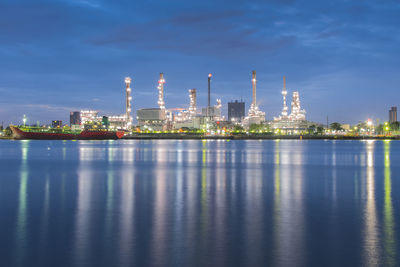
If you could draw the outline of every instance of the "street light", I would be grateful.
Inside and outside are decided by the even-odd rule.
[[[26,123],[27,119],[25,113],[23,116],[23,121],[22,119],[24,127],[26,126]]]

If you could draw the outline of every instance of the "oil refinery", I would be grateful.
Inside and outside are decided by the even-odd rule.
[[[315,123],[308,122],[306,119],[306,111],[300,107],[300,95],[298,91],[293,91],[292,95],[290,115],[287,103],[287,98],[288,92],[286,86],[286,77],[283,75],[283,87],[281,92],[282,96],[283,104],[282,110],[279,116],[275,117],[271,120],[267,120],[265,112],[262,111],[257,102],[257,83],[256,70],[251,71],[251,97],[252,101],[246,116],[244,108],[246,103],[237,101],[228,103],[228,121],[222,114],[222,99],[215,99],[215,105],[211,105],[211,89],[212,73],[207,74],[207,107],[198,108],[197,94],[198,90],[194,88],[188,90],[188,103],[186,108],[169,107],[165,101],[165,90],[168,86],[164,77],[164,73],[160,73],[157,83],[157,90],[154,90],[154,96],[158,95],[155,107],[141,108],[136,110],[136,124],[133,124],[133,120],[132,111],[135,104],[132,100],[132,88],[134,86],[130,77],[125,77],[125,114],[109,116],[105,115],[99,116],[98,112],[93,110],[84,110],[71,112],[70,119],[70,127],[74,129],[82,129],[91,125],[104,125],[108,128],[116,130],[121,130],[137,132],[152,132],[157,131],[162,132],[182,129],[199,130],[213,134],[230,129],[241,127],[248,130],[255,125],[270,129],[273,131],[277,129],[283,133],[288,134],[294,134],[306,130]]]

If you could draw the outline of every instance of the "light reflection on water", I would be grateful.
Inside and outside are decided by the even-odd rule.
[[[133,141],[42,141],[0,142],[0,162],[4,175],[0,180],[0,214],[3,219],[0,223],[1,249],[5,252],[4,261],[11,266],[84,266],[90,264],[97,266],[161,266],[165,265],[188,266],[259,266],[270,265],[325,266],[342,264],[372,266],[380,265],[395,266],[400,261],[397,249],[399,238],[400,143],[387,141],[304,141],[286,140],[264,141],[175,141],[171,140]]]
[[[375,197],[374,156],[375,141],[370,141],[366,143],[367,160],[366,181],[366,202],[364,214],[365,214],[365,223],[364,246],[364,261],[365,259],[364,266],[378,266],[380,254],[380,250],[378,244],[379,240],[378,235],[378,224],[377,219]]]
[[[390,266],[396,266],[396,248],[395,227],[393,214],[392,191],[391,171],[390,150],[391,141],[386,141],[384,145],[384,220],[383,224],[384,230],[384,245],[383,243],[384,255],[385,255],[384,260],[385,265]]]

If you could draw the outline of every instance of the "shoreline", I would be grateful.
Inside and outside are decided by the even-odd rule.
[[[247,135],[238,135],[216,136],[191,135],[171,134],[159,135],[145,134],[140,135],[126,136],[120,139],[131,140],[150,140],[154,139],[158,140],[162,139],[169,140],[167,139],[186,140],[400,140],[400,136],[347,136],[317,135],[319,136],[311,135]]]
[[[261,135],[237,135],[215,136],[194,135],[188,134],[142,134],[138,135],[126,136],[116,140],[400,140],[400,136],[343,136],[321,135]],[[0,137],[0,140],[35,140],[33,139],[15,139],[11,137]],[[65,140],[63,139],[34,139],[37,140]]]

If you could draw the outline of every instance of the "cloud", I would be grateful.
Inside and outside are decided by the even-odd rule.
[[[270,52],[295,44],[296,40],[296,36],[268,36],[256,28],[250,25],[244,27],[235,21],[244,20],[245,13],[242,11],[227,11],[225,12],[208,12],[191,14],[179,15],[166,19],[152,21],[145,23],[127,25],[117,28],[101,37],[89,40],[89,43],[101,46],[134,47],[142,49],[149,49],[171,51],[179,53],[194,55],[204,55],[223,56],[235,54],[239,56],[238,52],[246,50],[246,54],[251,54],[257,52]]]
[[[81,6],[93,8],[97,9],[102,7],[98,2],[94,1],[90,0],[92,1],[86,0],[72,0],[68,1],[69,3]]]

